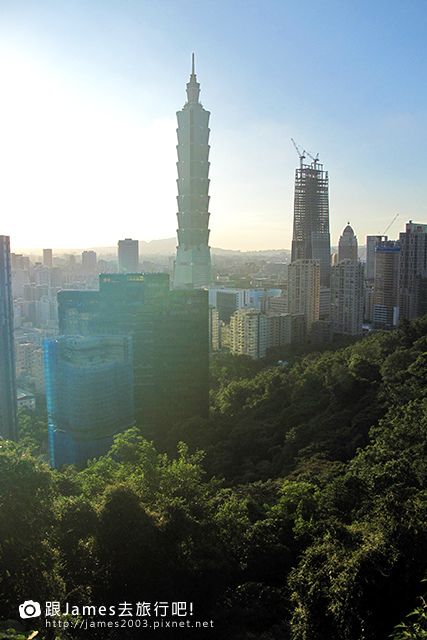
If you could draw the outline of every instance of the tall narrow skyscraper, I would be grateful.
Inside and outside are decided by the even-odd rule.
[[[363,334],[363,310],[364,288],[364,265],[360,261],[350,258],[345,258],[331,268],[331,311],[333,326],[333,332],[340,335],[358,336]]]
[[[349,260],[356,261],[358,258],[358,244],[357,239],[352,228],[349,223],[348,223],[339,239],[338,246],[338,262],[345,260]]]
[[[127,238],[124,240],[118,240],[118,267],[119,273],[139,273],[139,244],[138,240],[134,240]]]
[[[178,189],[177,203],[178,207],[178,243],[174,274],[174,287],[185,285],[189,288],[199,288],[212,284],[212,273],[209,240],[209,172],[209,112],[205,110],[199,100],[200,86],[196,78],[193,53],[190,80],[187,84],[187,101],[181,111],[177,112],[178,127],[177,131],[178,143],[177,147],[178,159],[177,165],[178,173],[177,185]]]
[[[293,315],[304,314],[306,322],[306,330],[308,336],[314,324],[319,321],[320,313],[320,265],[318,261],[314,260],[303,259],[292,262],[288,267],[288,312]]]
[[[399,238],[401,249],[401,254],[399,266],[398,299],[400,318],[412,319],[424,315],[427,311],[427,225],[415,223],[411,220],[406,225],[405,232],[400,233]]]
[[[384,236],[378,235],[374,236],[369,234],[366,238],[366,257],[365,278],[369,283],[373,284],[375,277],[375,251],[377,246],[381,246],[383,242],[388,242],[388,236]]]
[[[43,249],[43,265],[47,267],[52,268],[53,266],[53,262],[52,249]]]
[[[304,163],[305,151],[300,156],[300,167],[296,169],[295,178],[294,217],[291,257],[292,262],[303,259],[316,260],[320,261],[320,287],[329,287],[330,281],[331,254],[330,245],[329,218],[328,181],[328,172],[323,170],[323,165],[315,158],[311,164]]]
[[[6,438],[17,439],[17,410],[14,351],[12,289],[10,254],[10,240],[8,236],[0,236],[0,436]]]
[[[373,323],[375,328],[386,328],[391,329],[396,326],[399,319],[398,294],[399,270],[401,251],[400,243],[397,241],[385,241],[375,248],[375,275],[373,299]]]
[[[82,251],[82,270],[83,274],[88,275],[96,273],[97,265],[97,255],[95,251]]]

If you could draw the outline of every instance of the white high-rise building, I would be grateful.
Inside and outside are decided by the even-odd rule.
[[[97,255],[95,251],[82,251],[82,272],[87,275],[91,274],[95,274],[97,269]]]
[[[53,260],[52,249],[43,249],[43,265],[49,268],[53,268]]]
[[[364,265],[356,260],[346,259],[331,267],[331,302],[333,329],[334,333],[342,335],[355,336],[362,335],[363,319],[364,285]]]
[[[205,110],[199,100],[200,86],[196,78],[193,53],[191,76],[187,88],[187,101],[182,110],[177,112],[178,126],[177,130],[178,142],[177,148],[178,158],[177,166],[178,172],[177,184],[178,188],[177,202],[178,206],[178,244],[174,272],[174,286],[186,286],[190,288],[200,288],[212,284],[212,273],[209,240],[209,148],[209,112]]]
[[[221,348],[221,330],[218,309],[210,304],[209,309],[209,348],[210,352],[217,351]]]
[[[306,324],[307,334],[309,334],[314,323],[319,320],[320,288],[320,262],[316,260],[302,259],[290,263],[288,267],[288,312],[293,315],[298,314],[304,314],[306,318]]]
[[[267,341],[266,316],[258,310],[254,308],[244,308],[237,311],[231,316],[230,323],[230,329],[231,351],[233,354],[246,355],[256,360],[266,356]]]
[[[19,268],[21,269],[12,269],[12,290],[14,298],[23,297],[24,293],[24,285],[29,284],[30,282],[28,270]]]
[[[33,275],[34,281],[36,285],[44,285],[51,286],[51,270],[50,268],[40,264],[36,264],[33,269]]]

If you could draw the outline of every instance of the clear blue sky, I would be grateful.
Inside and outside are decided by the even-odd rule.
[[[400,216],[388,233],[395,238],[408,220],[427,223],[427,1],[415,0],[329,0],[227,0],[0,0],[0,234],[11,235],[12,248],[35,247],[65,248],[113,245],[122,237],[144,240],[173,237],[176,231],[176,111],[183,106],[193,50],[203,106],[211,112],[211,245],[242,250],[291,247],[294,172],[299,160],[289,138],[319,157],[329,172],[331,237],[334,245],[349,219],[362,245],[366,234],[382,233],[397,212]]]

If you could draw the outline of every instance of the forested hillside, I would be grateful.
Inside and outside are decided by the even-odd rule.
[[[17,618],[18,604],[30,598],[40,601],[69,601],[76,605],[107,605],[125,601],[183,601],[194,604],[194,618],[214,621],[214,627],[200,630],[160,629],[143,635],[156,638],[201,637],[247,640],[377,640],[427,637],[427,612],[421,598],[427,587],[427,465],[427,318],[402,324],[395,333],[381,333],[334,352],[311,353],[292,364],[258,371],[257,365],[244,359],[222,358],[213,363],[211,418],[170,426],[169,435],[152,445],[135,429],[118,437],[110,454],[81,470],[52,471],[36,457],[29,438],[24,444],[0,442],[0,619]],[[100,638],[141,637],[143,631],[104,631],[89,634]],[[87,638],[89,631],[51,631],[42,638]],[[43,628],[43,618],[31,618],[26,628]]]

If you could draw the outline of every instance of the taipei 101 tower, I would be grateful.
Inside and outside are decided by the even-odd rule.
[[[177,165],[178,173],[177,185],[178,189],[177,201],[178,205],[178,243],[174,274],[174,287],[200,288],[208,286],[212,283],[212,273],[209,241],[209,194],[209,122],[210,113],[204,109],[199,101],[200,85],[197,81],[193,53],[190,80],[187,84],[187,101],[181,111],[177,112],[178,127],[177,131],[178,143],[177,147],[178,159]]]

